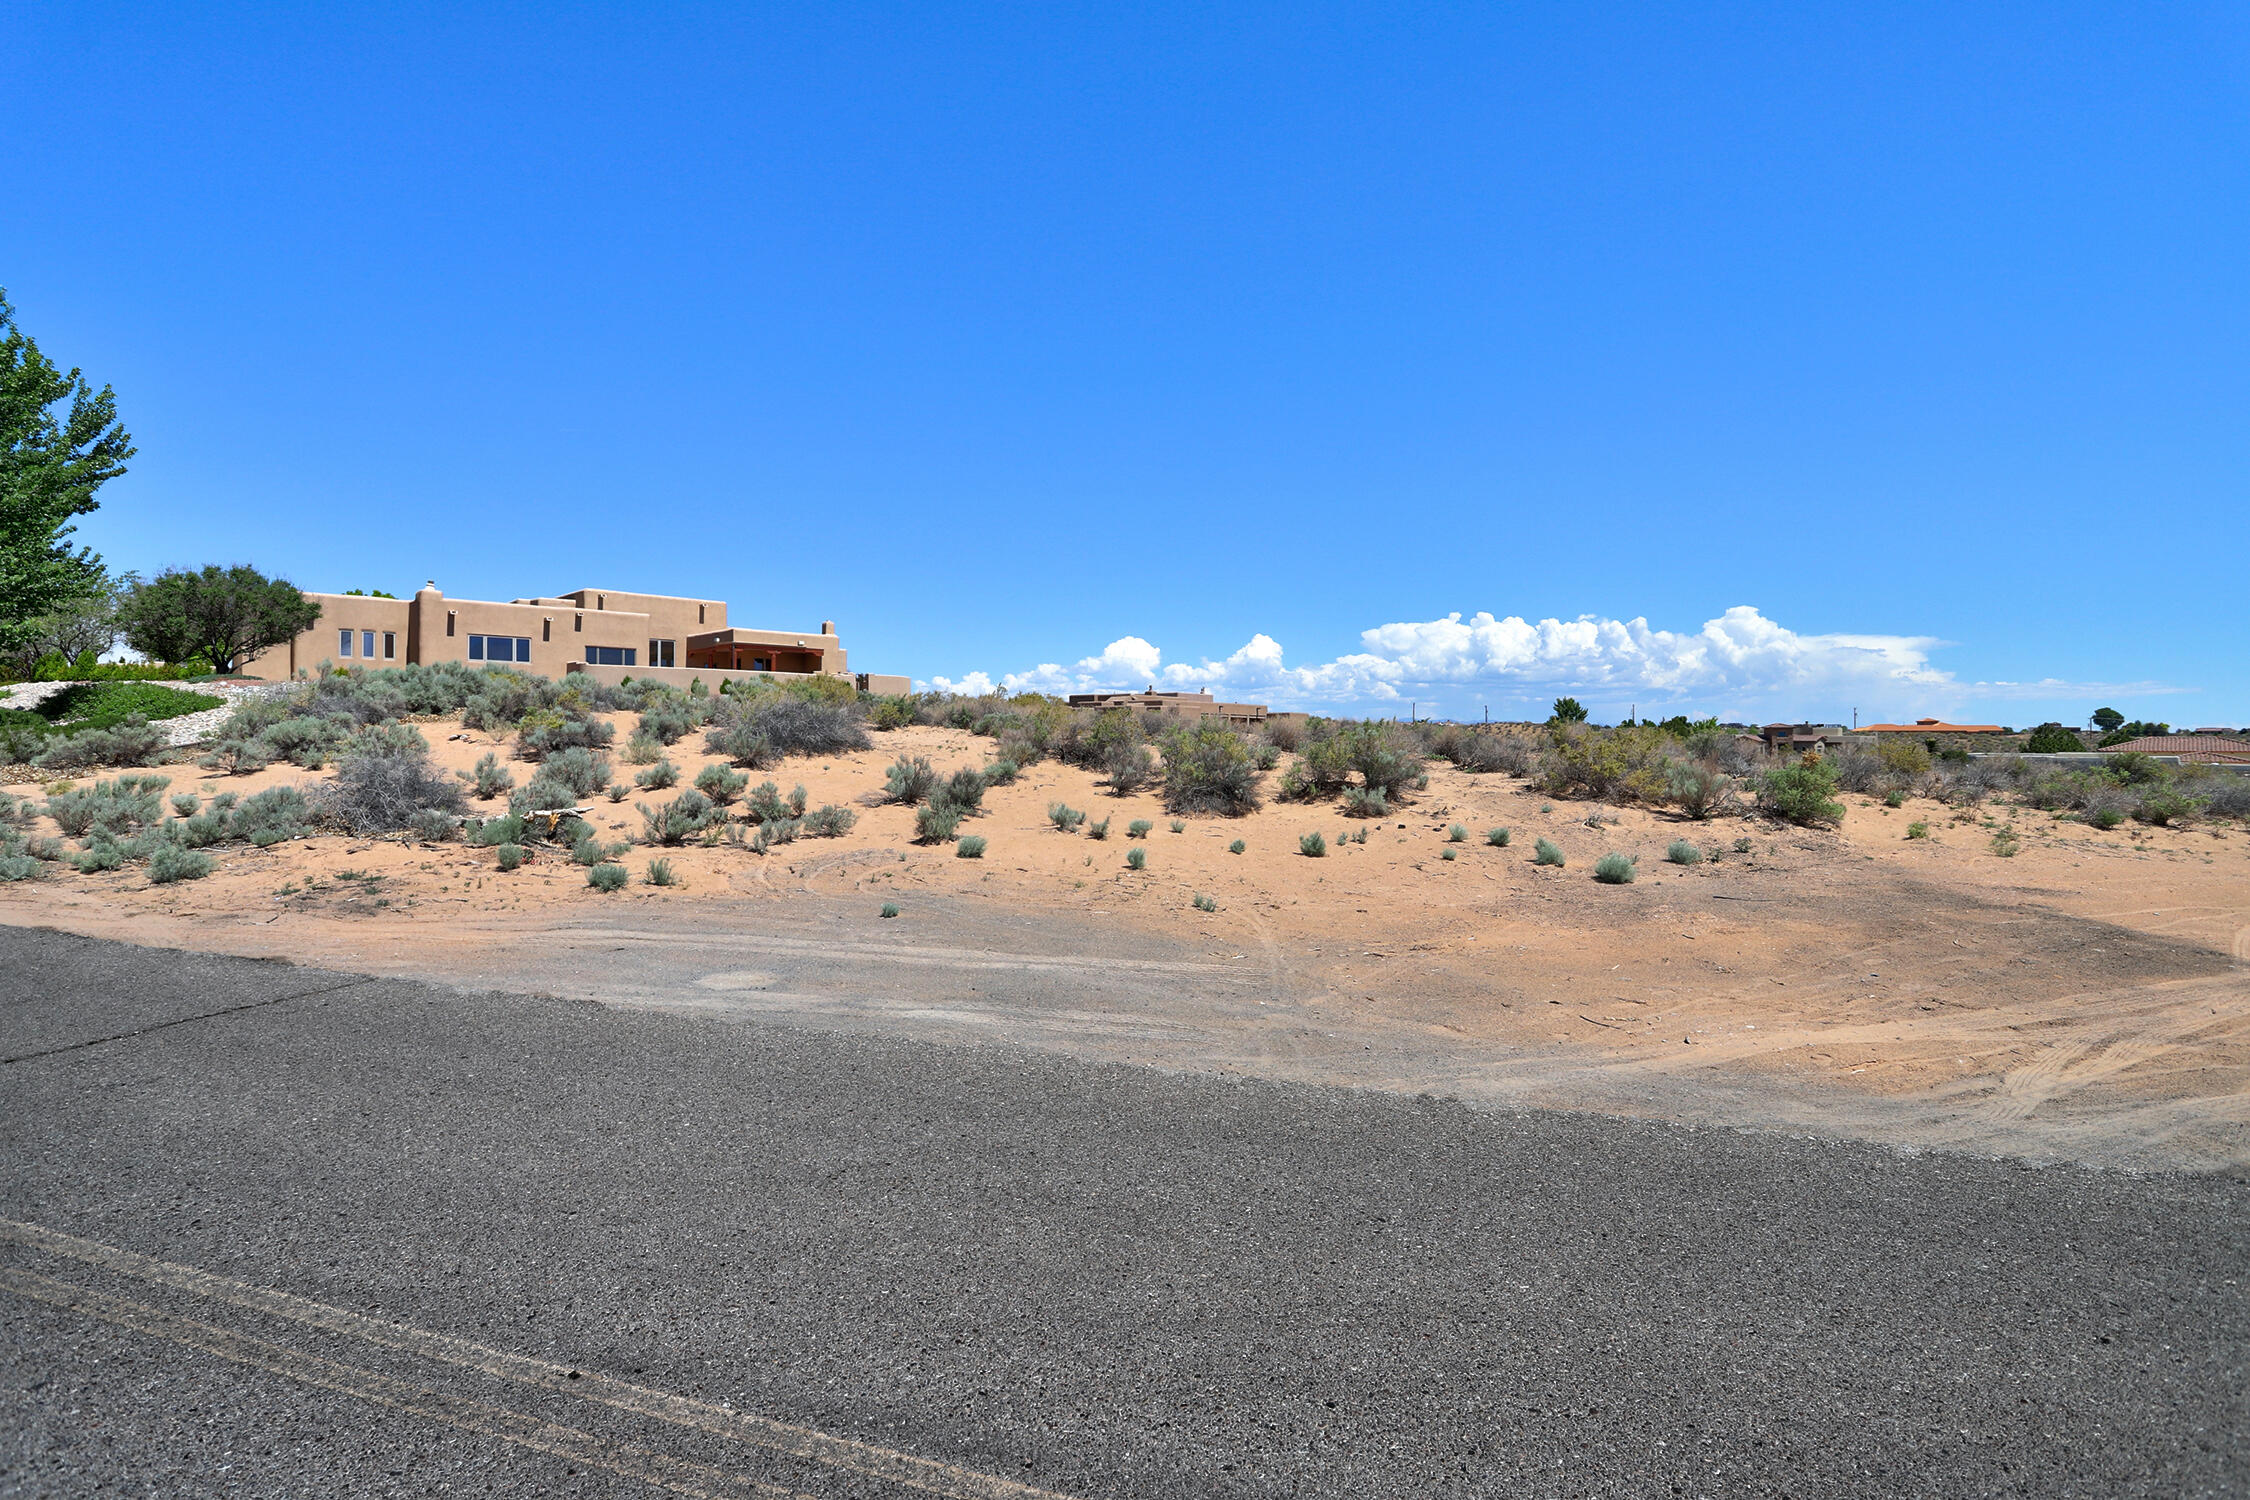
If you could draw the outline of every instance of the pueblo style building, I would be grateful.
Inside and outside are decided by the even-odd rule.
[[[308,592],[321,609],[320,621],[285,645],[261,653],[240,669],[247,676],[281,681],[321,665],[382,667],[455,661],[477,666],[496,663],[547,677],[583,672],[604,683],[652,679],[684,687],[700,676],[709,687],[727,679],[820,674],[852,680],[862,692],[902,695],[912,687],[907,677],[851,673],[833,622],[823,622],[817,633],[730,628],[725,601],[586,589],[552,597],[520,598],[506,603],[447,598],[432,582],[408,599]]]

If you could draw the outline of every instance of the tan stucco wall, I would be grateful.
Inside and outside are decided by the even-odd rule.
[[[647,633],[642,642],[642,664],[647,664],[646,649],[650,640],[673,640],[676,663],[683,665],[689,636],[727,628],[727,606],[724,601],[672,596],[659,596],[615,590],[581,589],[564,595],[583,608],[600,608],[615,612],[634,612],[648,617]]]
[[[630,668],[580,664],[571,670],[605,685],[616,686],[628,678],[635,682],[654,681],[685,690],[698,679],[707,690],[716,691],[720,681],[787,681],[815,674],[757,672],[748,670],[671,668]]]

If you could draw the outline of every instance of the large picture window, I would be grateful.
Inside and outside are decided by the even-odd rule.
[[[654,667],[676,667],[676,642],[672,640],[653,639],[648,642],[649,666]]]
[[[636,665],[637,648],[589,646],[584,649],[587,664],[630,666]]]
[[[471,634],[468,638],[468,658],[473,661],[529,663],[531,639]]]

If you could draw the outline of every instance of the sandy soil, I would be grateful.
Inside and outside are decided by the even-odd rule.
[[[984,762],[991,743],[954,730],[879,733],[873,752],[792,763],[772,779],[860,812],[852,834],[754,853],[732,846],[632,851],[633,887],[605,897],[559,849],[502,874],[489,850],[324,835],[260,851],[229,845],[208,880],[153,887],[138,868],[0,887],[0,921],[155,943],[737,1016],[989,1038],[1181,1068],[1215,1067],[1511,1103],[1581,1107],[2128,1166],[2215,1168],[2250,1163],[2250,835],[2229,827],[2097,830],[2023,808],[1885,807],[1854,797],[1840,831],[1807,831],[1736,818],[1703,822],[1545,798],[1512,779],[1433,766],[1429,789],[1391,819],[1359,824],[1330,809],[1275,804],[1246,819],[1190,818],[1177,834],[1155,794],[1113,798],[1087,772],[1045,763],[987,794],[982,861],[911,844],[912,810],[878,803],[883,767],[899,753],[925,754],[942,770]],[[228,778],[187,765],[165,767],[176,793],[320,779],[290,767]],[[426,723],[439,762],[462,770],[502,740]],[[1055,831],[1044,812],[1058,798],[1112,823],[1105,841]],[[637,796],[592,814],[605,839],[638,834]],[[1640,857],[1634,884],[1597,884],[1592,861],[1610,850]],[[1721,859],[1686,868],[1663,862],[1665,845],[1683,836]],[[654,853],[669,855],[685,884],[656,889],[638,878]],[[692,738],[673,748],[685,782],[705,763]],[[1561,870],[1531,863],[1540,836],[1567,852]],[[1298,836],[1318,829],[1330,840],[1325,859],[1300,855]],[[2021,840],[2012,859],[1990,852],[2003,824]],[[1483,843],[1493,825],[1513,830],[1509,848]],[[1137,842],[1148,848],[1144,872],[1124,865]]]

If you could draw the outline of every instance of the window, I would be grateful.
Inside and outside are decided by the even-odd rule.
[[[349,629],[340,629],[339,655],[344,658],[350,658],[353,654],[353,632]]]
[[[542,622],[542,631],[541,638],[542,642],[551,641],[551,628],[552,622],[551,617],[545,617]]]
[[[589,646],[585,648],[585,658],[588,664],[636,666],[636,648]]]
[[[361,637],[362,645],[361,654],[363,658],[373,659],[376,653],[375,644],[376,632],[372,630],[364,630]]]
[[[650,640],[648,649],[649,667],[672,667],[676,665],[676,642],[671,640]]]
[[[700,604],[698,606],[698,624],[706,623],[706,612],[707,606]]]
[[[446,619],[446,634],[449,638],[455,636],[456,616],[456,611],[448,611]]]
[[[383,659],[391,660],[396,658],[396,632],[383,632]]]
[[[574,632],[582,632],[583,628],[583,613],[578,613],[574,615]]]
[[[530,638],[473,635],[469,635],[469,659],[498,662],[513,661],[527,663],[531,660]]]

